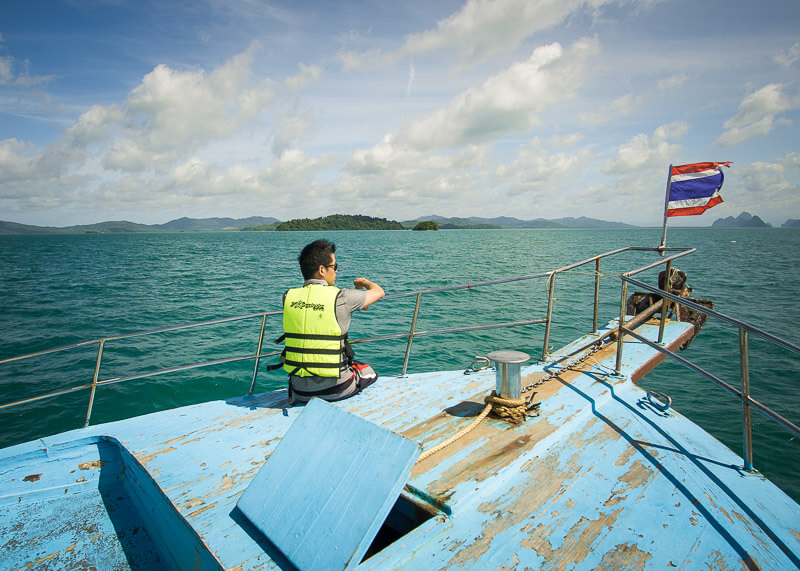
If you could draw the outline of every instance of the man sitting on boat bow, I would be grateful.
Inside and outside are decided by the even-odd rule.
[[[360,309],[364,310],[386,294],[380,286],[364,278],[356,278],[353,283],[356,289],[338,288],[334,285],[338,268],[335,255],[336,245],[327,240],[317,240],[305,246],[298,258],[304,279],[303,287],[293,288],[284,293],[283,308],[283,323],[285,348],[281,360],[284,368],[289,374],[289,394],[291,402],[305,402],[315,396],[330,401],[349,398],[376,381],[377,375],[370,366],[353,360],[354,354],[347,339],[352,313]]]

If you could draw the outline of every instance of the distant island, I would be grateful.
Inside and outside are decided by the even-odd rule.
[[[62,227],[47,227],[0,221],[0,234],[67,234],[90,233],[94,234],[111,233],[208,231],[239,230],[247,226],[267,226],[277,224],[279,219],[255,216],[243,219],[223,218],[216,218],[194,219],[184,217],[162,224],[147,225],[124,221],[110,221],[87,225],[77,225]]]
[[[752,215],[747,212],[743,212],[735,218],[732,215],[725,218],[719,218],[712,223],[712,227],[735,227],[739,228],[744,227],[757,227],[761,228],[766,227],[771,227],[771,225],[765,222],[757,216]]]
[[[275,231],[329,231],[352,230],[402,230],[406,229],[396,221],[362,215],[346,215],[336,214],[314,219],[295,219],[280,223],[275,227]]]
[[[360,215],[344,215],[339,214],[313,219],[296,219],[283,222],[273,217],[256,216],[240,219],[218,217],[198,219],[184,217],[161,224],[148,225],[126,221],[109,221],[92,224],[60,227],[49,227],[23,224],[0,220],[0,234],[74,234],[89,233],[94,234],[117,233],[221,231],[254,231],[303,230],[322,231],[329,230],[412,229],[421,222],[433,222],[442,230],[532,228],[635,228],[636,226],[615,222],[610,222],[583,217],[574,218],[522,220],[511,217],[483,218],[473,217],[468,218],[433,216],[426,216],[413,220],[400,222]]]
[[[511,217],[500,217],[490,218],[472,217],[466,218],[431,215],[401,222],[361,215],[349,215],[338,214],[314,219],[299,219],[281,221],[273,217],[254,216],[240,219],[218,217],[198,219],[184,217],[161,224],[148,225],[125,221],[107,221],[94,224],[59,227],[36,226],[0,220],[0,235],[49,234],[93,234],[147,232],[248,231],[302,230],[320,231],[351,230],[414,229],[418,224],[426,222],[435,223],[439,230],[543,228],[549,229],[638,228],[633,225],[584,217],[570,217],[555,219],[542,219],[522,220]],[[731,217],[718,219],[713,223],[713,227],[771,227],[758,217],[744,212],[735,218]],[[781,226],[787,228],[800,227],[800,219],[791,219]]]
[[[226,218],[216,218],[194,219],[185,217],[162,224],[158,225],[153,225],[158,229],[164,231],[211,231],[234,230],[241,230],[247,227],[273,227],[280,222],[278,219],[270,217],[254,216],[242,219]]]
[[[489,218],[471,217],[467,218],[434,216],[421,217],[415,220],[403,222],[404,227],[412,228],[420,221],[436,221],[440,230],[453,229],[497,229],[520,228],[634,228],[637,226],[616,222],[612,222],[584,217],[575,218],[569,217],[551,220],[541,218],[530,220],[522,220],[511,217],[501,217]]]
[[[422,221],[417,223],[413,228],[414,231],[436,231],[439,229],[438,225],[435,221],[429,220],[427,221]]]

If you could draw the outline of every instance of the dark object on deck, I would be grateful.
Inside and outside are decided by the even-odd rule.
[[[663,290],[713,310],[714,301],[706,299],[697,299],[690,297],[693,290],[687,284],[687,273],[673,267],[670,272],[670,278],[666,284],[666,271],[659,272],[658,280],[659,288]],[[689,307],[677,303],[666,298],[666,310],[669,318],[675,318],[677,312],[677,320],[681,322],[688,322],[694,324],[694,334],[680,347],[681,351],[688,347],[707,319],[707,314],[701,312]],[[626,312],[630,315],[637,315],[643,312],[662,299],[659,295],[651,293],[635,292],[628,298]]]

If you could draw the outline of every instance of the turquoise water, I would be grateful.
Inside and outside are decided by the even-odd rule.
[[[652,246],[660,240],[660,229],[582,230],[529,229],[422,232],[383,232],[281,233],[269,232],[0,236],[0,359],[103,337],[280,308],[281,293],[299,282],[296,256],[302,246],[321,235],[337,242],[340,286],[362,276],[377,282],[390,294],[541,272],[624,246]],[[799,344],[798,316],[800,230],[794,229],[670,229],[669,245],[697,247],[697,253],[675,264],[688,273],[695,297],[715,299],[717,309]],[[255,352],[261,320],[257,318],[227,324],[106,342],[99,378],[108,379],[153,370]],[[97,423],[191,403],[245,394],[253,375],[252,360],[125,382],[99,388],[91,421]],[[546,280],[539,279],[423,296],[417,331],[545,317]],[[680,365],[664,364],[642,382],[643,386],[672,395],[674,408],[692,419],[741,454],[740,406],[734,398]],[[476,356],[502,347],[542,355],[543,325],[421,337],[414,342],[408,372],[466,368]],[[0,401],[4,402],[91,382],[97,355],[97,344],[35,359],[0,365]],[[800,423],[800,358],[750,337],[753,396],[796,423]],[[0,447],[83,425],[89,393],[83,389],[58,399],[47,399],[0,412]],[[800,444],[759,412],[754,412],[755,466],[800,501]],[[552,345],[558,347],[591,329],[592,265],[557,277]],[[712,319],[684,356],[732,384],[739,385],[738,332]],[[350,338],[407,332],[414,306],[414,296],[385,299],[354,319]],[[356,346],[358,355],[386,376],[400,373],[406,341],[397,338]],[[618,315],[619,279],[605,276],[601,289],[601,322]],[[654,257],[634,252],[602,263],[601,272],[611,274],[643,265]],[[283,387],[284,375],[266,371],[263,361],[257,377],[257,391]],[[278,317],[267,320],[266,351],[281,331]],[[655,284],[656,271],[641,275],[644,280]]]

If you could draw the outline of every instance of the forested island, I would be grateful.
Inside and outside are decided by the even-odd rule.
[[[439,229],[438,225],[435,221],[429,220],[427,221],[422,221],[417,223],[413,228],[414,231],[435,231]]]
[[[425,230],[433,229],[434,223],[439,230],[546,228],[555,229],[578,228],[636,228],[632,225],[583,217],[576,218],[542,219],[522,220],[511,217],[481,218],[477,217],[462,218],[431,215],[399,222],[392,220],[362,215],[347,215],[337,214],[313,219],[295,219],[283,222],[273,217],[252,216],[247,218],[210,218],[196,219],[184,217],[161,224],[144,224],[125,221],[109,221],[91,224],[57,227],[45,227],[0,220],[0,235],[47,234],[94,234],[148,232],[243,231],[303,230],[318,231],[345,230],[410,230],[414,229]],[[719,219],[712,225],[718,227],[732,226],[767,227],[771,226],[760,218],[743,212],[738,218]],[[800,226],[800,219],[788,219],[782,228],[795,228]]]
[[[305,218],[301,219],[294,219],[275,225],[275,231],[327,231],[350,230],[402,230],[406,229],[396,221],[362,215],[345,215],[338,214],[312,219]]]

